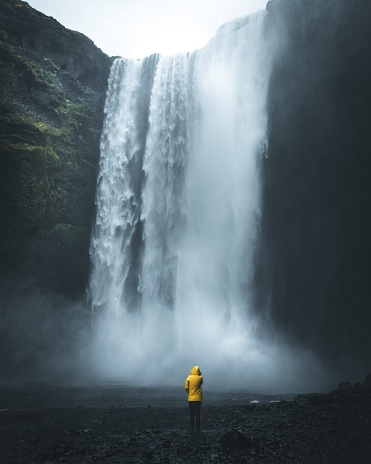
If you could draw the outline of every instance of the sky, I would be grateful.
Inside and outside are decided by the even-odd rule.
[[[64,26],[70,29],[78,31],[89,37],[103,51],[110,56],[121,56],[127,58],[140,58],[155,53],[173,54],[179,52],[187,52],[204,46],[215,33],[219,26],[229,21],[265,8],[267,0],[104,0],[27,0],[32,7],[45,14],[53,17]]]

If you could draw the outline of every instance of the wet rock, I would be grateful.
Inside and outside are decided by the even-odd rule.
[[[351,390],[353,388],[351,383],[349,382],[343,382],[338,385],[338,390]]]
[[[266,158],[262,158],[262,212],[255,270],[254,293],[257,311],[266,307],[271,308],[269,320],[273,327],[297,343],[307,346],[328,365],[341,368],[343,357],[338,355],[341,351],[363,369],[369,369],[371,348],[370,325],[368,264],[371,258],[370,236],[371,210],[369,206],[370,190],[369,122],[371,118],[371,63],[370,57],[371,30],[370,26],[371,4],[370,0],[272,0],[267,5],[267,32],[277,44],[280,53],[272,69],[267,105],[269,125],[269,146]]]
[[[47,461],[74,463],[112,462],[139,463],[147,462],[187,464],[191,462],[216,463],[231,463],[270,464],[296,462],[315,464],[369,464],[371,460],[371,447],[369,442],[371,419],[371,395],[363,388],[356,392],[337,390],[331,395],[303,395],[304,400],[260,405],[252,410],[241,406],[232,407],[216,406],[204,408],[202,432],[199,436],[190,435],[187,410],[183,408],[127,408],[65,408],[44,408],[39,421],[21,422],[0,425],[0,462],[9,463],[13,462],[43,464]],[[221,419],[232,417],[238,426],[231,428],[222,423]],[[87,423],[92,430],[84,434]],[[62,431],[72,431],[68,435]]]
[[[363,386],[364,388],[371,391],[371,371],[366,377],[364,381]]]
[[[22,423],[26,423],[38,421],[41,419],[41,415],[39,411],[6,411],[0,414],[0,425],[13,424]]]
[[[239,430],[235,430],[233,431],[229,431],[222,436],[220,440],[221,444],[223,450],[238,449],[240,450],[245,449],[255,449],[259,448],[259,444],[255,441]]]

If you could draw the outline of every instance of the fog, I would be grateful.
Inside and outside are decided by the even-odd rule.
[[[162,53],[171,54],[181,52],[187,52],[204,46],[220,25],[234,19],[265,8],[266,0],[220,0],[216,2],[212,0],[190,0],[186,1],[172,0],[143,0],[139,2],[135,0],[110,0],[103,2],[96,0],[66,0],[62,3],[48,0],[30,0],[29,4],[40,11],[55,18],[66,27],[83,33],[95,42],[97,46],[110,56],[121,56],[127,58],[142,58],[154,53]]]
[[[271,55],[264,39],[264,12],[224,25],[205,48],[188,55],[160,56],[157,63],[117,60],[112,67],[106,104],[97,200],[97,223],[93,234],[91,252],[93,267],[89,295],[93,310],[92,325],[92,370],[100,377],[144,385],[179,385],[194,364],[199,364],[213,390],[239,389],[269,392],[304,391],[327,388],[331,377],[309,351],[292,350],[277,337],[266,333],[252,306],[254,259],[260,219],[260,164],[267,151],[267,124],[266,103],[271,65]],[[148,130],[143,138],[143,122],[148,116]],[[143,91],[154,83],[148,95]]]
[[[86,381],[86,372],[82,367],[86,360],[86,356],[89,351],[90,339],[89,330],[90,312],[87,306],[82,302],[74,303],[60,296],[36,289],[38,285],[34,281],[30,280],[17,283],[16,293],[9,296],[3,287],[0,296],[2,301],[0,327],[3,348],[0,355],[2,371],[1,380],[22,382],[27,381],[60,381],[70,383]]]
[[[103,321],[96,327],[102,339],[98,340],[92,329],[90,309],[82,302],[73,304],[54,295],[45,296],[31,290],[22,297],[14,298],[12,304],[3,308],[0,330],[3,336],[2,342],[3,350],[0,357],[2,369],[1,384],[37,386],[41,384],[95,388],[101,386],[149,387],[149,390],[140,392],[142,396],[151,398],[151,387],[169,387],[169,394],[176,394],[170,387],[182,392],[184,381],[194,364],[199,364],[203,375],[205,392],[249,392],[265,394],[328,391],[343,379],[340,372],[325,370],[309,350],[293,349],[277,336],[269,339],[259,337],[249,323],[250,329],[238,327],[227,328],[225,321],[217,321],[213,313],[216,307],[203,308],[203,314],[213,314],[211,319],[206,321],[199,319],[197,329],[193,332],[184,332],[177,326],[180,322],[175,313],[169,311],[146,317],[145,323],[134,315],[115,319],[115,323]],[[189,322],[185,324],[186,330],[193,330]],[[68,400],[61,392],[63,402]]]

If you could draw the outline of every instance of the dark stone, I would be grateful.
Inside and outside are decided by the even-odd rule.
[[[323,404],[326,400],[326,396],[325,394],[315,393],[310,393],[306,394],[300,394],[295,396],[295,401],[297,401],[306,402],[313,405]]]
[[[169,405],[166,388],[160,398],[156,397],[152,408],[135,407],[140,401],[133,386],[133,394],[121,388],[119,398],[113,389],[105,386],[90,386],[74,388],[57,384],[26,384],[22,387],[6,386],[1,382],[0,391],[2,406],[10,410],[0,412],[0,443],[1,463],[45,463],[48,459],[58,462],[105,462],[141,463],[145,462],[189,464],[193,462],[202,463],[261,463],[272,464],[288,462],[318,464],[328,463],[345,464],[369,464],[371,460],[370,436],[371,396],[363,389],[356,394],[325,395],[323,403],[315,404],[292,401],[261,404],[253,411],[241,409],[241,405],[225,404],[223,400],[211,400],[205,411],[205,427],[199,436],[190,436],[188,430],[188,412],[184,406],[184,399],[179,395],[178,401],[171,406],[161,407],[157,404]],[[1,416],[29,415],[40,414],[37,420],[6,422]],[[223,427],[222,420],[233,416],[236,424],[233,430]],[[77,401],[82,401],[84,407],[75,407]],[[222,448],[221,439],[225,439],[227,447]],[[33,411],[21,409],[32,405]],[[144,429],[151,429],[153,433],[147,433]],[[120,407],[109,407],[117,403]]]
[[[332,370],[335,366],[343,377],[353,377],[368,368],[371,350],[369,298],[369,264],[371,260],[371,216],[370,199],[371,145],[369,123],[371,119],[371,30],[370,26],[371,4],[368,0],[349,1],[345,0],[271,0],[268,5],[267,33],[275,47],[275,60],[270,82],[268,103],[269,137],[267,158],[262,159],[262,211],[261,232],[256,256],[255,293],[256,314],[261,316],[262,324],[268,321],[275,333],[279,331],[290,344],[308,347]]]
[[[353,388],[351,383],[349,382],[343,382],[338,385],[338,390],[343,390],[341,391],[347,390],[351,390]]]
[[[371,373],[368,373],[363,383],[363,387],[366,389],[371,391]]]
[[[6,425],[24,423],[35,422],[40,421],[41,415],[39,411],[25,411],[19,410],[21,411],[5,411],[0,414],[0,425]]]
[[[240,430],[232,430],[234,431],[229,431],[223,434],[220,440],[221,444],[223,450],[228,450],[235,449],[239,450],[248,449],[259,449],[259,444],[246,435]]]

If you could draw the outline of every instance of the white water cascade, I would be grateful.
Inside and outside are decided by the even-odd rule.
[[[194,364],[199,364],[209,380],[217,382],[223,372],[234,372],[223,380],[223,387],[247,386],[255,389],[278,369],[272,361],[272,351],[259,345],[251,304],[254,249],[258,232],[260,212],[260,183],[259,164],[266,151],[267,137],[266,98],[271,65],[263,34],[265,12],[260,12],[223,26],[205,48],[191,53],[172,56],[156,55],[140,61],[117,59],[112,66],[106,103],[97,196],[97,220],[91,243],[92,272],[89,291],[93,314],[93,356],[96,369],[107,378],[123,379],[136,384],[155,384],[166,376],[166,384],[179,384]]]

